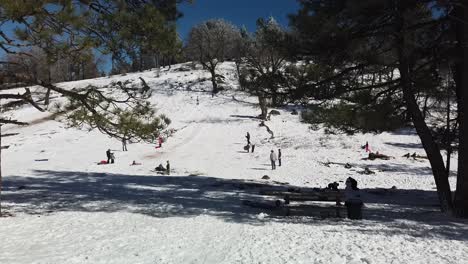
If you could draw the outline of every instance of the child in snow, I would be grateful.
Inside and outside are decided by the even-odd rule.
[[[158,140],[159,146],[160,149],[162,146],[162,144],[163,140],[161,136],[159,136]]]
[[[250,144],[248,144],[242,148],[244,149],[244,150],[248,152],[249,152],[250,148]]]
[[[369,146],[368,142],[366,140],[366,144],[360,148],[365,149],[365,152],[371,152]]]
[[[273,170],[277,169],[276,168],[276,163],[277,157],[273,149],[272,151],[271,149],[270,158],[272,169]]]
[[[115,158],[114,153],[111,153],[110,158],[111,156],[111,162],[113,165]]]

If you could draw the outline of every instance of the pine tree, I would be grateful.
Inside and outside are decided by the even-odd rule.
[[[377,108],[379,103],[389,100],[396,113],[409,117],[412,121],[430,161],[442,210],[449,212],[453,210],[453,202],[447,173],[436,136],[429,123],[425,118],[425,113],[433,110],[428,106],[421,108],[421,101],[417,98],[441,98],[438,94],[447,98],[447,94],[453,93],[450,86],[442,84],[441,67],[451,60],[449,51],[454,49],[453,32],[450,25],[449,12],[462,4],[457,1],[402,1],[373,1],[341,0],[337,1],[303,0],[301,10],[295,15],[291,16],[291,22],[301,41],[298,55],[323,68],[332,68],[328,73],[311,79],[311,90],[320,90],[319,94],[326,94],[328,98],[339,98],[347,100],[353,96],[367,90],[371,99],[367,102],[359,102],[360,106],[371,105]],[[460,197],[465,197],[468,189],[464,183],[456,187]],[[460,202],[455,211],[466,212],[467,203]],[[460,109],[462,105],[458,102],[458,116],[455,120],[461,121]],[[459,168],[459,177],[466,174],[463,167]],[[465,157],[464,150],[460,148],[458,157]],[[438,11],[436,17],[434,8],[441,8],[442,12]]]

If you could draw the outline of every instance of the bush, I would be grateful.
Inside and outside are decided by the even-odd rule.
[[[323,124],[330,133],[334,129],[350,134],[357,132],[377,132],[394,130],[405,126],[405,121],[403,117],[394,111],[392,105],[384,103],[377,104],[372,106],[363,106],[346,103],[340,103],[330,106],[324,106],[318,105],[312,106],[307,110],[301,112],[301,117],[304,122],[312,124]]]

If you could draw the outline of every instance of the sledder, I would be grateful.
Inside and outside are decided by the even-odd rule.
[[[97,165],[113,164],[115,159],[114,153],[109,149],[106,151],[107,161],[106,160],[102,160],[96,164],[99,164]]]

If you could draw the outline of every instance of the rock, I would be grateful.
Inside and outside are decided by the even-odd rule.
[[[268,175],[264,175],[262,178],[262,179],[267,180],[271,179],[270,178]]]
[[[268,113],[271,115],[280,115],[280,112],[276,110],[272,110]]]

